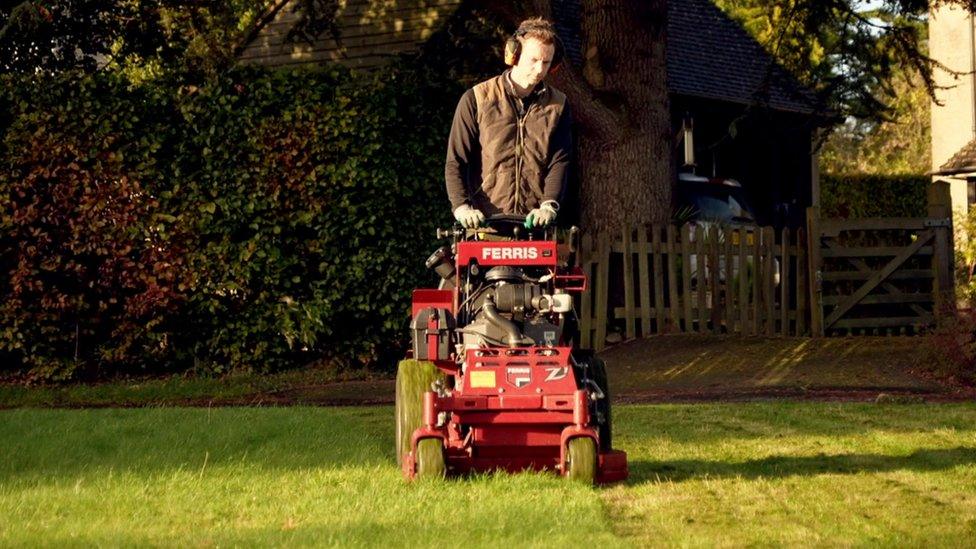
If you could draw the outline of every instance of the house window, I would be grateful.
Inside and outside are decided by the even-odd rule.
[[[967,180],[967,205],[971,207],[976,203],[976,179],[971,178]]]

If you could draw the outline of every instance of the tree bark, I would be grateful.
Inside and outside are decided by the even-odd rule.
[[[594,132],[585,124],[579,137],[579,163],[581,186],[581,224],[590,231],[619,230],[624,224],[663,223],[670,219],[673,178],[671,151],[671,123],[666,81],[665,37],[667,8],[665,0],[583,0],[582,20],[584,65],[583,75],[593,90],[594,100],[615,111],[618,119],[615,135],[609,136]],[[578,99],[573,105],[574,109],[586,110],[585,102]]]

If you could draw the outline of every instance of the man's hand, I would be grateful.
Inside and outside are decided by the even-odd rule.
[[[553,200],[549,200],[542,203],[539,208],[532,209],[526,217],[524,226],[527,228],[540,227],[546,227],[555,221],[559,208],[559,204]]]
[[[463,204],[453,211],[454,217],[465,229],[474,229],[485,224],[485,216],[480,210],[473,208],[467,204]]]

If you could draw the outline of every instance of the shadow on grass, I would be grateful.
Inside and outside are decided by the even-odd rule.
[[[908,455],[898,456],[871,454],[848,454],[805,456],[801,457],[777,456],[739,462],[696,460],[653,461],[639,460],[630,463],[630,477],[627,484],[667,482],[679,482],[698,479],[737,478],[749,480],[763,478],[783,478],[793,476],[810,476],[824,474],[838,474],[877,473],[901,470],[924,472],[946,470],[957,466],[976,464],[976,447],[957,447],[946,449],[920,449]]]

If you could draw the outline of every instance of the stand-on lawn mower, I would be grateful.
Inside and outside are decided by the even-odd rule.
[[[452,238],[452,245],[439,248],[426,263],[443,278],[439,289],[416,289],[413,294],[411,331],[413,340],[412,356],[399,363],[396,382],[396,440],[398,461],[406,478],[442,476],[498,469],[511,471],[548,469],[585,482],[614,482],[628,477],[626,453],[612,449],[610,400],[604,363],[591,352],[573,348],[579,330],[571,293],[586,291],[587,277],[576,264],[576,229],[571,230],[567,245],[557,245],[555,229],[525,229],[523,216],[498,215],[490,217],[486,229],[466,230],[459,228],[438,231],[438,238]]]

